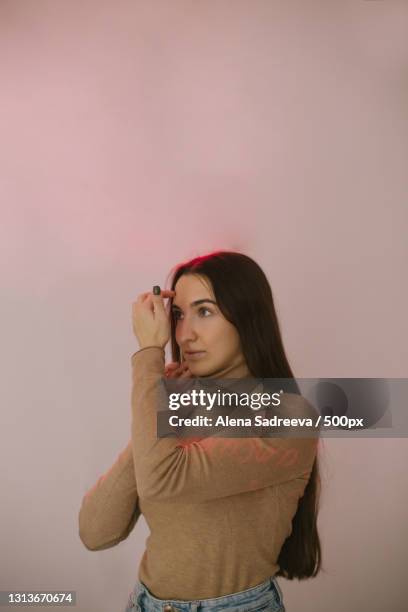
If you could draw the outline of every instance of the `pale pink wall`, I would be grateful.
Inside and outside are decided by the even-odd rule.
[[[125,605],[149,531],[142,520],[126,542],[111,550],[90,554],[79,541],[76,522],[81,497],[124,447],[130,435],[130,356],[137,346],[131,330],[130,306],[137,294],[163,282],[175,262],[217,248],[233,248],[251,254],[269,275],[289,356],[297,376],[406,377],[408,368],[406,311],[408,100],[408,3],[404,0],[210,1],[3,0],[0,4],[0,158],[2,313],[2,438],[0,448],[3,473],[0,538],[2,544],[1,589],[77,589],[79,612],[111,612]],[[404,611],[408,605],[406,572],[407,440],[395,439],[325,440],[322,464],[324,482],[320,525],[326,573],[303,583],[281,582],[288,612]]]

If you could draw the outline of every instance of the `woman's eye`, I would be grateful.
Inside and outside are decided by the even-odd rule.
[[[174,310],[173,313],[174,318],[175,320],[179,320],[181,316],[182,313],[179,311]],[[212,314],[212,312],[206,307],[200,307],[198,310],[199,313],[203,313],[201,312],[206,311],[210,314]]]
[[[210,313],[211,315],[211,311],[206,307],[200,307],[199,310],[199,312],[206,311]]]

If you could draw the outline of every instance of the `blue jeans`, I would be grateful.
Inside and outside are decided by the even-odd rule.
[[[275,577],[270,577],[262,583],[246,590],[219,597],[206,599],[186,601],[180,600],[165,600],[154,597],[144,584],[138,580],[129,598],[125,612],[205,612],[209,609],[213,612],[222,612],[226,610],[233,612],[285,612],[282,593]]]

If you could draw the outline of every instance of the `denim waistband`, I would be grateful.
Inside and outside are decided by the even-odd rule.
[[[197,612],[201,610],[211,609],[213,611],[228,609],[229,612],[241,612],[269,604],[268,610],[279,612],[284,612],[283,599],[282,592],[275,577],[269,577],[262,583],[248,589],[219,597],[186,601],[186,600],[167,599],[165,600],[154,597],[145,584],[138,580],[130,597],[127,612]]]

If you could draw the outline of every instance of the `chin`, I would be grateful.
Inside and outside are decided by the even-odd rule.
[[[202,364],[194,363],[196,364],[193,363],[189,364],[189,366],[190,372],[195,376],[202,377],[207,376],[211,376],[211,372],[213,371],[213,368],[207,364],[206,365]]]
[[[213,378],[220,378],[219,373],[219,369],[215,369],[210,367],[202,368],[203,369],[199,372],[193,374],[196,376],[206,377]]]

